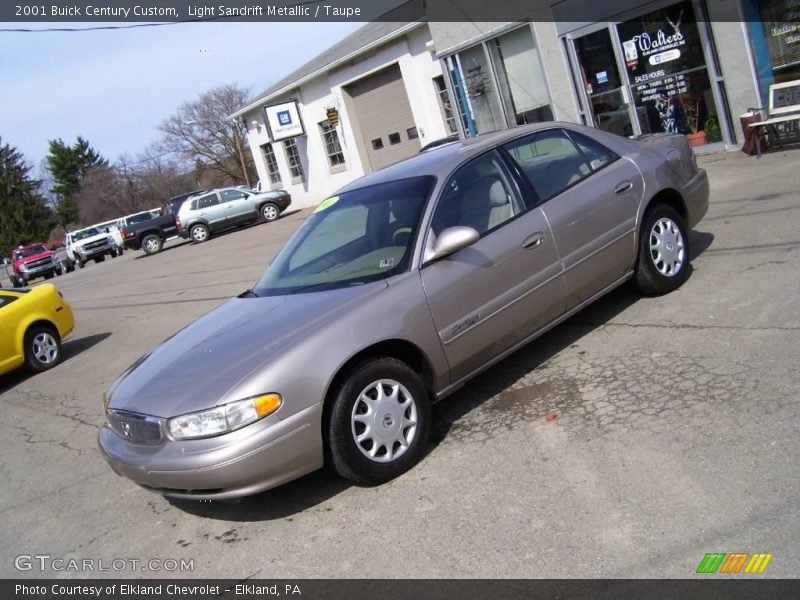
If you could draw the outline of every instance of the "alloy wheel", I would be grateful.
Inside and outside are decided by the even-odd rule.
[[[35,358],[41,363],[45,365],[53,364],[57,361],[59,352],[58,343],[53,335],[48,332],[41,331],[34,336],[32,343],[32,351]]]

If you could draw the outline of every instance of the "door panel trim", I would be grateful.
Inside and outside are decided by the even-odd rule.
[[[435,393],[435,402],[440,401],[463,386],[467,381],[493,366],[526,345],[530,343],[535,339],[563,322],[593,302],[627,281],[634,275],[632,270],[625,275],[582,302],[541,327],[528,336],[497,355],[482,365],[441,390]]]
[[[563,264],[555,265],[552,270],[556,271],[546,279],[523,293],[518,293],[519,288],[527,284],[527,281],[523,282],[511,289],[502,296],[478,308],[474,315],[455,325],[447,327],[452,333],[453,329],[460,328],[457,333],[446,339],[446,330],[437,332],[444,345],[449,345],[467,333],[498,315],[515,304],[549,284],[563,274]],[[465,327],[461,328],[464,322],[470,323]],[[476,316],[478,320],[472,321]],[[508,296],[513,296],[509,301]]]

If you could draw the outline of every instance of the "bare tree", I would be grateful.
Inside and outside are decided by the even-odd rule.
[[[244,138],[246,131],[244,123],[238,120],[231,121],[227,117],[246,104],[249,94],[248,90],[231,84],[213,88],[200,96],[197,100],[184,103],[175,114],[161,124],[160,129],[163,134],[162,148],[167,151],[179,152],[185,159],[202,162],[202,169],[217,172],[230,182],[239,183],[244,182],[249,188],[254,178],[255,169],[252,157],[247,150]]]

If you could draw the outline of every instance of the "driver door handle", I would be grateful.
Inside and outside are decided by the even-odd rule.
[[[531,249],[536,248],[540,246],[544,243],[545,239],[545,235],[541,232],[536,232],[525,239],[522,244],[523,248],[527,249]]]
[[[616,194],[622,194],[626,192],[632,188],[634,184],[630,181],[626,180],[621,182],[616,186],[615,191]]]

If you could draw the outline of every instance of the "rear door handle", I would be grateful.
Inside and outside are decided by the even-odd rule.
[[[633,186],[633,182],[625,180],[621,182],[616,186],[615,191],[616,194],[622,194],[630,190]]]
[[[545,240],[545,235],[541,232],[536,232],[525,239],[522,244],[523,248],[528,249],[536,248],[542,245]]]

